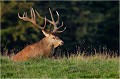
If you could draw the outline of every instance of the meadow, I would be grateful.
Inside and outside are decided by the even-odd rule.
[[[1,78],[119,78],[119,57],[111,57],[106,55],[102,55],[96,54],[97,55],[86,56],[80,55],[76,56],[72,56],[68,58],[64,57],[62,58],[56,58],[58,59],[52,58],[42,58],[30,59],[29,61],[23,62],[18,62],[16,63],[11,61],[8,57],[4,57],[2,56],[0,57],[1,61],[0,69],[1,71]]]

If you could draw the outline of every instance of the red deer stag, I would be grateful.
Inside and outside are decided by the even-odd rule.
[[[44,38],[36,43],[26,46],[23,50],[19,52],[15,55],[11,57],[11,60],[15,61],[13,62],[21,61],[25,61],[31,58],[35,58],[39,56],[43,56],[47,57],[51,56],[52,50],[57,47],[63,45],[64,42],[55,35],[55,33],[59,33],[63,32],[66,28],[65,26],[64,30],[60,31],[57,30],[63,26],[63,22],[62,21],[62,25],[58,27],[57,26],[59,22],[59,15],[57,11],[56,10],[57,16],[58,18],[56,22],[55,22],[51,11],[49,7],[49,9],[52,20],[52,21],[47,19],[45,16],[45,18],[41,17],[37,11],[32,8],[30,8],[31,14],[31,18],[28,18],[27,16],[27,12],[24,12],[23,16],[21,17],[18,12],[18,15],[19,19],[23,19],[22,20],[31,22],[32,24],[42,30],[42,31],[45,36]],[[39,26],[38,24],[37,26],[36,19],[36,15],[35,15],[36,13],[38,17],[44,20],[45,20],[45,23],[43,27]],[[45,30],[46,22],[46,21],[51,24],[55,27],[54,28],[52,31]]]

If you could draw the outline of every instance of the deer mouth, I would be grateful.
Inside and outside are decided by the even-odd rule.
[[[64,45],[64,42],[60,42],[62,43],[58,45],[60,46]]]
[[[62,44],[59,44],[59,46],[62,46]]]

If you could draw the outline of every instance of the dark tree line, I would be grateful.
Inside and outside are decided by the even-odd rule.
[[[1,44],[2,52],[7,50],[9,51],[15,49],[15,53],[16,52],[24,48],[27,44],[31,44],[38,41],[44,37],[40,29],[33,27],[33,25],[31,23],[22,21],[18,18],[17,13],[19,13],[22,15],[24,11],[29,13],[27,14],[30,15],[30,7],[32,7],[37,10],[40,14],[40,15],[44,17],[45,16],[50,19],[50,16],[48,8],[52,8],[51,9],[53,12],[55,18],[57,18],[55,11],[57,10],[59,12],[60,16],[60,22],[64,21],[64,27],[68,27],[67,28],[63,33],[58,35],[65,43],[65,45],[61,47],[60,47],[63,51],[74,52],[78,50],[76,46],[80,46],[80,50],[92,51],[94,48],[99,51],[105,49],[113,51],[118,51],[119,49],[119,1],[32,1],[1,1]],[[37,17],[40,25],[42,25],[44,21]],[[48,26],[49,28],[49,23]]]

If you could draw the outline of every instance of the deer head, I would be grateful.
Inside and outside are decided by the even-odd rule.
[[[54,19],[51,11],[49,7],[49,9],[52,21],[47,19],[45,16],[45,18],[40,16],[38,12],[32,8],[30,8],[31,14],[31,18],[28,18],[27,16],[27,12],[24,12],[23,16],[21,17],[18,12],[18,17],[23,20],[25,21],[29,21],[30,22],[35,26],[42,30],[42,31],[45,36],[47,41],[51,43],[51,46],[52,44],[55,48],[61,45],[63,45],[64,42],[60,39],[59,38],[59,37],[55,35],[55,33],[59,33],[63,32],[66,28],[65,26],[64,30],[60,31],[57,30],[59,29],[63,26],[63,22],[62,21],[62,25],[58,27],[57,26],[59,23],[59,18],[60,20],[59,15],[59,14],[56,10],[57,16],[58,18],[56,22],[55,21]],[[37,26],[36,19],[36,15],[34,14],[37,14],[39,18],[43,19],[45,22],[44,27],[42,27],[38,25]],[[46,25],[46,21],[53,25],[54,27],[55,28],[51,31],[49,30],[45,30]]]

